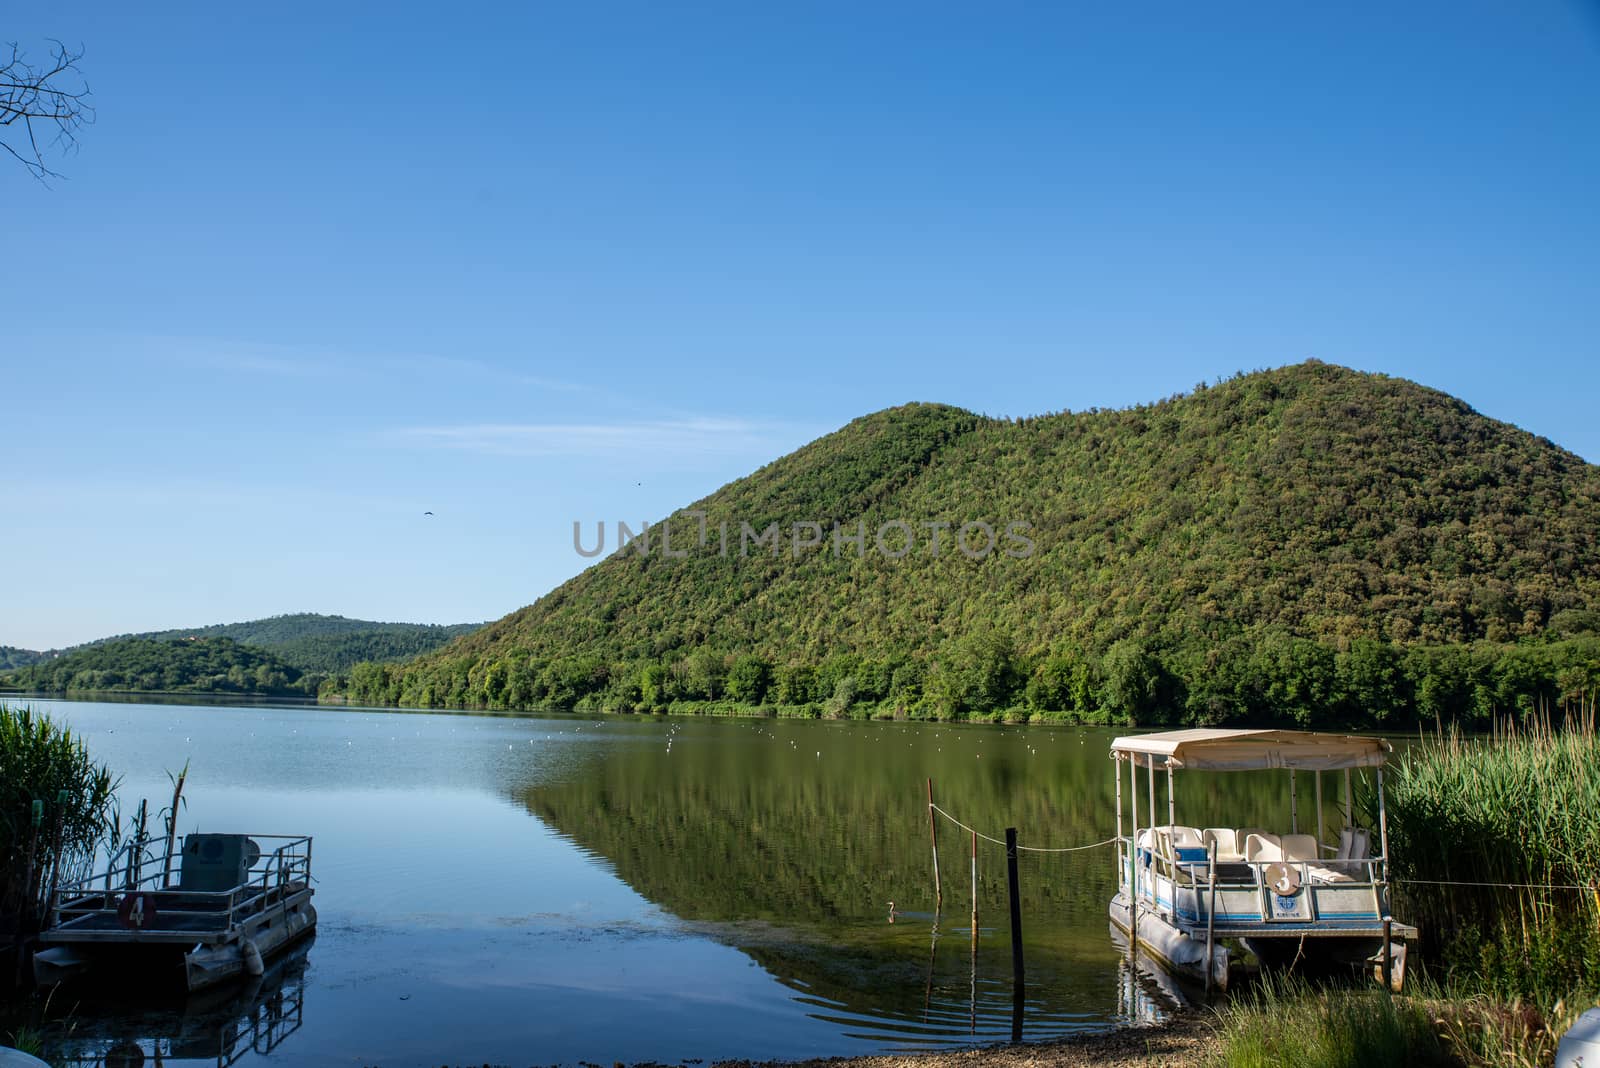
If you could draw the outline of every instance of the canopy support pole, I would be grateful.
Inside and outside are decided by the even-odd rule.
[[[1130,920],[1130,959],[1136,961],[1138,943],[1139,909],[1139,881],[1137,783],[1137,757],[1131,754],[1129,758],[1130,772],[1131,831],[1128,854],[1130,867],[1129,876]]]
[[[1167,778],[1167,790],[1169,829],[1176,825],[1175,820],[1174,781],[1173,766],[1169,760],[1166,766]]]
[[[1325,826],[1324,822],[1323,805],[1322,772],[1318,769],[1314,774],[1314,778],[1316,794],[1316,839],[1320,850]]]
[[[1290,786],[1291,820],[1291,833],[1298,834],[1297,817],[1297,793],[1296,772],[1292,767],[1289,771]]]
[[[1344,771],[1344,789],[1343,793],[1344,811],[1344,826],[1349,829],[1354,827],[1352,800],[1352,770],[1347,767]]]
[[[1382,851],[1382,883],[1380,888],[1382,925],[1381,978],[1386,991],[1392,990],[1391,930],[1392,920],[1390,910],[1389,877],[1389,852],[1383,777],[1383,769],[1380,764],[1376,769],[1376,783],[1378,798],[1380,839]]]

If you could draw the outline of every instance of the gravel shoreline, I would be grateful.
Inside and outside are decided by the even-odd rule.
[[[1080,1066],[1168,1066],[1188,1068],[1200,1065],[1216,1046],[1215,1031],[1210,1021],[1200,1016],[1184,1016],[1154,1027],[1132,1028],[1038,1044],[1005,1045],[914,1054],[899,1054],[828,1058],[789,1062],[723,1061],[710,1068],[1076,1068]]]

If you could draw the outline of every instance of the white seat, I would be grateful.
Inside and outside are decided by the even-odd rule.
[[[1251,831],[1245,839],[1244,857],[1246,861],[1253,863],[1260,862],[1267,863],[1280,861],[1284,858],[1279,836],[1263,832]]]
[[[1330,869],[1352,878],[1364,875],[1368,866],[1364,862],[1370,855],[1370,832],[1364,828],[1349,827],[1341,830],[1340,840],[1335,859],[1326,865]]]
[[[1241,852],[1244,852],[1249,836],[1253,834],[1259,835],[1264,839],[1277,842],[1278,836],[1261,827],[1245,827],[1235,830],[1235,840]]]
[[[1194,828],[1180,825],[1158,826],[1157,831],[1163,844],[1175,848],[1196,848],[1204,845],[1200,831]]]
[[[1303,861],[1317,863],[1320,859],[1316,838],[1309,834],[1291,834],[1282,836],[1280,843],[1284,859],[1291,861]]]
[[[1309,866],[1309,873],[1315,881],[1322,883],[1341,883],[1353,881],[1351,876],[1341,871],[1336,871],[1327,866],[1321,866],[1313,864]]]
[[[1233,828],[1206,828],[1201,834],[1202,844],[1208,849],[1214,848],[1217,862],[1239,862],[1244,858],[1239,846],[1239,842]]]

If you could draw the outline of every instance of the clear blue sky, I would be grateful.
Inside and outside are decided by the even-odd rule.
[[[762,3],[697,4],[7,5],[0,36],[38,51],[49,36],[80,44],[99,117],[49,190],[14,165],[0,168],[5,219],[0,304],[4,428],[0,456],[0,645],[59,646],[113,633],[307,610],[437,623],[492,618],[530,602],[578,570],[571,521],[654,518],[869,410],[917,399],[1012,415],[1149,401],[1237,371],[1317,358],[1415,379],[1600,460],[1600,14],[1575,2],[1308,5]]]

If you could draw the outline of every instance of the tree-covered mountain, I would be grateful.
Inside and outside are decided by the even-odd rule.
[[[1005,420],[920,403],[867,415],[695,503],[652,531],[527,607],[406,666],[355,668],[347,689],[355,699],[431,706],[557,704],[650,709],[689,699],[814,706],[835,712],[955,715],[1017,707],[1128,719],[1380,718],[1389,714],[1470,714],[1588,695],[1600,678],[1594,635],[1600,600],[1600,470],[1544,439],[1479,414],[1457,399],[1407,381],[1314,362],[1238,377],[1151,405]]]
[[[271,651],[280,659],[304,672],[329,674],[346,670],[361,661],[383,662],[405,659],[438,648],[454,638],[477,629],[481,624],[450,625],[381,622],[312,613],[295,613],[238,623],[121,635],[88,644],[95,645],[135,638],[156,641],[221,638]]]
[[[52,654],[50,653],[7,646],[0,646],[0,672],[26,667],[45,659]]]
[[[313,695],[324,676],[305,673],[266,650],[218,637],[166,640],[123,638],[82,646],[0,678],[5,685],[26,691],[57,693],[124,691],[175,693],[185,692],[287,695]]]

